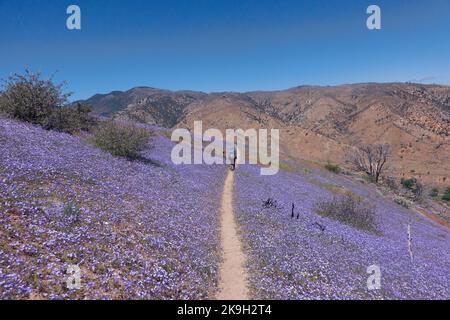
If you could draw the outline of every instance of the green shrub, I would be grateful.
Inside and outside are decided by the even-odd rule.
[[[394,199],[395,202],[400,205],[404,207],[405,208],[410,208],[412,206],[412,202],[408,200],[401,197],[398,197]]]
[[[54,84],[51,78],[47,80],[41,80],[40,73],[34,74],[27,69],[24,74],[13,74],[5,80],[4,89],[1,100],[0,109],[4,113],[12,117],[20,120],[37,124],[44,125],[48,117],[54,109],[64,106],[67,102],[71,94],[69,93],[63,93],[62,89],[65,83],[58,84]]]
[[[411,190],[412,190],[415,183],[415,178],[405,179],[406,178],[401,178],[401,183],[406,189]]]
[[[112,121],[108,121],[101,124],[94,132],[94,142],[96,146],[116,156],[125,157],[129,159],[136,159],[140,158],[140,152],[144,150],[148,145],[150,134],[146,129],[140,128],[134,125],[129,125]]]
[[[96,119],[90,116],[89,114],[91,110],[89,106],[78,103],[76,105],[71,107],[61,108],[53,110],[47,119],[44,127],[48,129],[53,130],[69,133],[71,134],[81,130],[86,131],[90,131],[97,123]]]
[[[414,178],[406,179],[402,178],[401,180],[401,184],[407,189],[411,191],[418,197],[419,197],[422,195],[423,191],[423,186],[417,179],[413,177]]]
[[[16,119],[40,125],[45,128],[69,133],[73,133],[80,130],[89,130],[95,123],[95,119],[89,115],[91,111],[89,107],[78,103],[77,105],[71,107],[67,107],[69,98],[72,93],[64,93],[63,90],[64,83],[58,84],[53,83],[52,79],[43,80],[39,73],[35,74],[26,69],[25,74],[15,74],[5,80],[4,91],[0,96],[0,113]]]
[[[341,172],[341,168],[337,165],[331,164],[333,163],[328,162],[325,166],[326,169],[331,172],[338,174]]]
[[[315,211],[319,214],[331,218],[360,229],[374,232],[377,231],[377,226],[375,220],[375,212],[372,207],[362,201],[361,199],[353,197],[349,195],[335,197],[330,201],[318,201],[315,206]]]
[[[442,196],[442,200],[450,202],[450,187],[448,187],[445,191],[444,195]]]

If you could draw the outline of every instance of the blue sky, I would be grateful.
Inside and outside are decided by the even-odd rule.
[[[205,91],[241,91],[282,89],[305,84],[330,85],[370,81],[377,82],[405,81],[450,84],[450,0],[345,1],[341,0],[279,1],[269,0],[162,0],[158,1],[108,0],[51,0],[0,0],[0,78],[4,78],[13,72],[23,71],[25,67],[49,75],[56,72],[55,80],[68,80],[68,89],[75,92],[74,99],[86,98],[96,93],[104,93],[114,90],[125,90],[135,86],[150,86],[169,89],[187,89]],[[70,31],[66,29],[66,8],[71,4],[79,4],[82,14],[82,30]],[[366,28],[366,8],[371,4],[380,5],[382,12],[382,30],[371,31]]]

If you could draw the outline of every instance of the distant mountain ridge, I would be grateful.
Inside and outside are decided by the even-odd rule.
[[[345,162],[345,155],[356,145],[363,143],[389,143],[394,149],[394,163],[390,173],[397,176],[414,176],[440,184],[444,184],[450,181],[450,134],[450,86],[407,83],[364,83],[335,86],[301,86],[279,91],[227,92],[207,93],[191,91],[173,91],[157,89],[149,87],[137,87],[123,92],[117,91],[102,95],[98,94],[82,102],[90,104],[96,114],[131,120],[168,127],[191,127],[194,120],[202,120],[205,126],[222,129],[238,127],[243,128],[279,128],[281,132],[281,143],[283,154],[288,157],[320,161]]]
[[[90,104],[93,108],[94,113],[103,116],[115,116],[126,117],[141,122],[160,125],[166,127],[171,127],[175,125],[183,113],[185,108],[190,104],[201,99],[206,94],[197,92],[183,91],[173,92],[173,91],[157,89],[149,87],[136,87],[124,92],[120,91],[116,91],[106,94],[97,94],[84,102]]]

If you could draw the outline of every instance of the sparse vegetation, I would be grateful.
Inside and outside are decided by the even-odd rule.
[[[439,189],[437,188],[432,188],[429,193],[429,196],[433,198],[437,198],[439,195]]]
[[[375,212],[369,204],[364,202],[359,198],[348,195],[335,197],[330,201],[317,201],[315,209],[317,213],[323,216],[331,218],[360,229],[373,232],[377,231],[375,219]]]
[[[289,163],[282,161],[280,161],[279,166],[280,169],[283,170],[287,171],[288,172],[295,172],[296,170],[296,168],[292,165]]]
[[[278,202],[272,198],[268,198],[267,200],[263,200],[263,205],[262,203],[263,208],[268,208],[266,209],[273,208],[277,208],[278,206]]]
[[[94,131],[94,141],[96,146],[116,156],[125,157],[129,159],[140,159],[140,152],[144,150],[148,146],[150,135],[149,131],[134,125],[115,122],[111,120],[98,125],[100,126]]]
[[[75,203],[70,202],[65,205],[64,210],[63,212],[65,217],[68,221],[69,223],[73,223],[78,222],[81,214],[81,211]]]
[[[383,144],[377,145],[364,145],[359,148],[355,153],[350,156],[349,162],[354,166],[356,170],[364,172],[373,179],[374,183],[378,183],[379,179],[386,167],[386,164],[390,156],[390,146]]]
[[[400,205],[404,207],[405,208],[410,208],[412,206],[412,202],[402,197],[398,197],[394,199],[395,202]]]
[[[402,186],[406,188],[406,189],[413,190],[413,189],[415,182],[415,178],[412,178],[408,179],[402,178],[401,181]]]
[[[91,109],[89,106],[78,103],[74,106],[63,108],[57,109],[52,112],[46,121],[45,128],[48,129],[72,134],[76,132],[81,130],[85,131],[89,131],[94,128],[97,123],[96,119],[90,116]]]
[[[3,92],[0,91],[0,115],[5,114],[3,115],[7,115],[6,100],[6,99]]]
[[[361,182],[366,183],[372,183],[374,182],[374,178],[366,173],[365,172],[362,176],[362,178]]]
[[[68,107],[68,99],[72,94],[63,92],[64,82],[56,85],[51,78],[43,80],[40,73],[35,74],[28,70],[23,74],[14,74],[6,79],[3,87],[4,90],[0,98],[0,113],[19,120],[36,124],[48,129],[71,133],[81,130],[88,130],[96,122],[89,114],[91,110],[86,106],[79,104],[73,107]]]
[[[329,162],[327,162],[327,164],[325,166],[326,169],[331,172],[338,174],[341,172],[341,167],[340,169],[339,165],[333,164]]]
[[[402,186],[407,189],[411,191],[415,196],[417,198],[421,197],[423,193],[423,186],[415,177],[407,179],[402,178],[401,181]]]
[[[450,187],[448,187],[445,191],[443,197],[442,195],[442,200],[449,202],[450,202]]]
[[[392,190],[396,191],[398,188],[397,182],[395,178],[396,177],[387,177],[385,180],[385,182],[387,186],[390,190]]]

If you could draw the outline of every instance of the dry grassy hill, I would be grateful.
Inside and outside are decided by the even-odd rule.
[[[227,92],[206,94],[201,92],[183,91],[175,92],[144,87],[135,88],[124,92],[115,92],[105,95],[97,95],[85,101],[93,106],[96,113],[103,115],[132,119],[141,122],[169,127],[192,127],[194,120],[202,120],[205,128],[279,128],[282,156],[323,162],[330,161],[344,165],[348,153],[360,143],[387,143],[391,145],[393,156],[389,170],[390,175],[401,177],[415,176],[428,184],[445,185],[450,181],[450,99],[450,86],[395,83],[382,84],[368,83],[331,87],[303,86],[280,91],[236,93]]]

